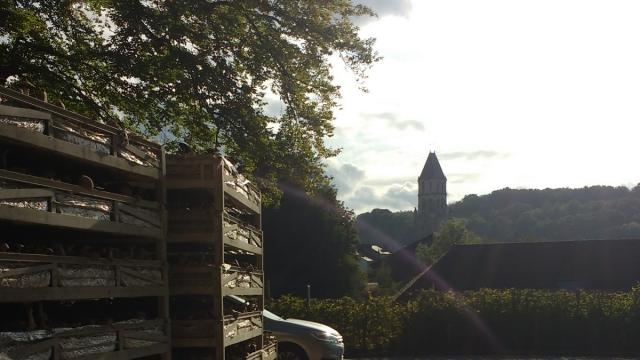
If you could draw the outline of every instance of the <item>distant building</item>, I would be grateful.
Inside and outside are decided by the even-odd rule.
[[[394,251],[393,253],[382,258],[378,261],[372,264],[373,268],[384,265],[388,266],[391,278],[396,282],[403,284],[415,277],[418,274],[425,269],[425,265],[417,258],[417,249],[419,245],[431,245],[433,241],[433,234],[431,234]]]
[[[400,296],[406,299],[420,289],[429,288],[444,290],[452,289],[459,291],[486,288],[503,289],[507,288],[546,289],[565,289],[569,290],[586,289],[608,291],[627,291],[640,282],[640,240],[582,240],[576,241],[455,245],[436,263],[425,269],[407,285]]]
[[[418,207],[416,211],[414,208],[414,227],[413,236],[416,240],[425,238],[437,230],[439,226],[447,217],[447,179],[441,167],[435,152],[430,152],[418,180]]]
[[[359,244],[357,247],[357,255],[359,258],[359,263],[360,267],[364,272],[368,271],[371,265],[376,262],[391,254],[391,252],[378,245],[368,244]]]

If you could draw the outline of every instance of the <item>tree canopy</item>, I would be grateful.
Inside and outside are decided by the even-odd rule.
[[[238,0],[234,1],[72,0],[0,0],[0,84],[15,87],[30,86],[38,91],[47,90],[50,101],[62,101],[66,107],[133,131],[152,136],[162,135],[169,141],[180,140],[198,152],[221,151],[243,164],[246,172],[254,174],[267,195],[277,194],[276,179],[284,177],[308,190],[325,179],[321,160],[336,154],[323,141],[333,133],[333,110],[338,104],[340,92],[331,75],[331,60],[339,57],[360,82],[364,80],[366,70],[379,59],[373,48],[374,39],[362,39],[351,19],[356,16],[371,16],[371,10],[347,0]],[[264,112],[269,95],[281,102],[281,114]]]
[[[640,238],[640,185],[630,189],[626,187],[593,186],[576,189],[501,189],[486,195],[468,195],[460,201],[449,206],[449,216],[465,220],[467,228],[487,241],[497,242],[579,240],[594,239]],[[358,216],[357,220],[359,227],[364,226],[359,222],[367,221],[369,232],[360,232],[360,242],[369,242],[377,239],[369,234],[382,234],[393,237],[406,231],[413,218],[412,212],[391,212],[378,209]],[[375,221],[370,221],[375,214]]]
[[[346,209],[342,203],[336,199],[336,190],[330,186],[324,186],[312,196],[293,186],[282,185],[283,195],[279,208],[271,207],[266,209],[263,216],[263,229],[265,236],[265,272],[270,284],[271,296],[277,296],[288,293],[300,296],[306,296],[306,286],[311,285],[312,297],[337,297],[347,295],[358,295],[364,286],[364,274],[360,271],[356,254],[357,236],[352,212]]]
[[[468,230],[463,219],[454,219],[449,220],[441,225],[438,231],[434,234],[432,244],[419,244],[416,249],[416,257],[426,265],[430,265],[434,263],[454,245],[461,244],[472,244],[482,242],[482,239],[472,232]]]

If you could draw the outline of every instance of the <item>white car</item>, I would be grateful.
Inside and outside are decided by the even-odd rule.
[[[278,360],[342,360],[344,352],[344,345],[342,336],[334,329],[326,325],[314,322],[296,319],[285,319],[265,309],[263,312],[264,320],[264,327],[265,331],[270,332],[275,336],[278,342]],[[244,299],[236,296],[227,296],[230,300],[244,304]]]

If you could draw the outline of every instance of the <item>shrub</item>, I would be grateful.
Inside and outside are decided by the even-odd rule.
[[[319,300],[314,298],[308,307],[303,299],[285,296],[272,302],[271,308],[285,317],[295,317],[324,323],[336,329],[343,335],[348,356],[392,354],[396,356],[420,356],[449,354],[584,355],[630,355],[640,353],[640,286],[628,292],[610,293],[591,291],[558,291],[515,289],[500,290],[488,289],[458,293],[426,290],[405,304],[394,303],[388,296],[357,300],[349,298]]]

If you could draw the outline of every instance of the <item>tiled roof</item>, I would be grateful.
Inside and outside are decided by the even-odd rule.
[[[420,179],[442,179],[446,180],[446,177],[443,172],[435,152],[430,152],[420,175]]]

